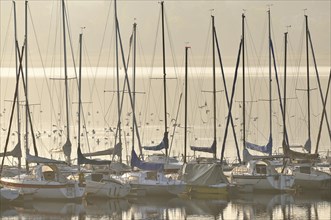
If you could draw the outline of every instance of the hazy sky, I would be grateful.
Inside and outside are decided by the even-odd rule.
[[[271,4],[272,35],[277,53],[277,57],[282,61],[283,53],[283,36],[289,24],[290,52],[294,57],[301,54],[301,60],[305,61],[304,14],[304,8],[309,18],[309,25],[318,64],[330,67],[330,28],[331,24],[330,19],[331,4],[329,0],[314,1],[223,1],[165,0],[165,7],[167,30],[166,46],[167,65],[183,66],[184,54],[184,48],[187,41],[191,47],[192,58],[197,66],[202,66],[204,61],[211,53],[210,33],[211,13],[210,9],[214,9],[215,20],[218,37],[225,66],[234,66],[241,34],[241,15],[244,8],[246,16],[246,42],[249,54],[265,63],[263,59],[267,57],[267,5]],[[89,60],[91,66],[112,66],[114,62],[114,1],[107,0],[65,0],[68,14],[74,56],[77,60],[78,48],[78,36],[81,31],[80,27],[85,26],[84,37],[85,59]],[[29,66],[40,66],[42,59],[44,66],[51,66],[62,65],[63,60],[61,0],[29,0],[28,27]],[[154,65],[160,65],[162,56],[161,43],[161,26],[158,22],[160,17],[160,5],[158,0],[117,0],[118,15],[125,52],[127,57],[129,41],[132,29],[132,25],[135,18],[138,26],[138,33],[137,66],[151,65],[155,48],[155,58]],[[13,4],[11,0],[1,0],[0,5],[1,32],[0,37],[0,62],[1,66],[14,66]],[[16,1],[17,9],[17,32],[19,44],[23,45],[24,35],[24,0]],[[68,57],[71,61],[70,44],[68,42]],[[73,65],[70,60],[68,65]],[[212,64],[208,60],[207,65]]]

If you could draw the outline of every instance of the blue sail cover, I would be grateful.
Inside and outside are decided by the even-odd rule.
[[[136,167],[142,170],[154,170],[159,171],[164,169],[164,164],[160,163],[152,163],[141,161],[134,150],[132,150],[131,159],[131,167]]]
[[[95,160],[86,158],[82,153],[80,147],[78,147],[77,154],[78,159],[78,163],[79,165],[82,164],[100,165],[107,165],[111,164],[111,161],[107,160]]]
[[[212,147],[202,147],[190,146],[191,150],[196,151],[211,153],[215,153],[216,151],[216,141],[214,141],[212,145],[210,146]]]
[[[163,139],[160,144],[159,144],[155,146],[144,146],[143,149],[145,150],[149,150],[158,151],[164,149],[168,149],[168,132],[165,132],[164,135]]]
[[[248,142],[245,143],[246,147],[246,148],[250,149],[264,153],[268,153],[270,157],[272,154],[272,138],[270,135],[267,145],[263,146],[258,145]]]

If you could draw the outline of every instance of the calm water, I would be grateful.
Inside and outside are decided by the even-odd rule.
[[[242,194],[234,198],[210,199],[180,198],[166,198],[148,197],[113,200],[88,199],[81,202],[73,203],[69,203],[57,201],[47,201],[43,200],[27,201],[7,206],[1,205],[1,219],[305,219],[326,220],[331,218],[331,197],[325,197],[325,194],[316,193],[304,195],[276,194],[257,194]]]
[[[232,198],[221,199],[143,198],[133,198],[121,200],[91,200],[74,203],[47,201],[25,201],[7,206],[1,205],[1,219],[198,219],[331,219],[331,192],[322,194],[313,191],[311,195],[295,195],[245,194]],[[30,80],[30,104],[37,144],[40,155],[63,160],[63,154],[53,153],[51,149],[61,148],[66,139],[65,131],[64,86],[63,81],[54,81],[40,77]],[[86,131],[82,131],[82,151],[86,152],[106,149],[114,145],[115,128],[117,121],[117,111],[116,88],[114,78],[101,77],[97,78],[90,77],[83,80],[83,102]],[[162,81],[146,77],[137,79],[137,90],[142,94],[137,94],[136,107],[137,119],[142,145],[151,145],[159,143],[163,136],[164,123]],[[210,146],[213,139],[212,133],[213,119],[212,109],[211,78],[201,74],[197,74],[189,80],[188,145]],[[249,141],[259,144],[267,144],[269,130],[268,97],[267,77],[265,76],[252,77],[247,80],[247,94],[246,135]],[[304,144],[307,139],[307,123],[306,94],[298,89],[305,88],[305,78],[301,76],[291,76],[288,80],[288,96],[287,119],[290,142],[294,144]],[[180,95],[183,91],[183,77],[176,80],[168,80],[168,126],[171,140],[173,135],[171,154],[177,156],[183,152],[184,111],[182,99],[177,121],[175,121]],[[1,76],[0,150],[2,151],[6,139],[14,88],[15,79]],[[70,80],[70,124],[73,153],[72,158],[76,158],[77,134],[77,85],[75,81]],[[219,86],[217,96],[217,126],[218,156],[223,141],[227,112],[223,86]],[[131,124],[132,111],[127,97],[125,97],[122,118],[123,156],[128,155],[132,147]],[[282,122],[275,83],[273,80],[273,129],[274,151],[278,151],[282,140]],[[322,106],[318,92],[315,88],[312,92],[311,115],[311,126],[313,149],[314,150],[319,126]],[[238,86],[232,112],[240,148],[242,144],[242,108],[241,86]],[[330,139],[324,122],[319,152],[324,155],[331,147]],[[233,161],[236,156],[233,134],[229,132],[225,156]],[[15,112],[13,128],[11,132],[8,149],[11,150],[17,143],[17,125]],[[327,78],[325,74],[320,80],[325,93]],[[9,159],[4,163],[15,165],[17,161]],[[230,90],[233,78],[228,77],[228,90]],[[21,118],[21,126],[25,128],[25,118]],[[221,79],[217,78],[217,85],[222,85]],[[317,88],[316,81],[312,81],[312,87]],[[327,112],[331,112],[331,105],[327,105]],[[23,116],[24,107],[20,106],[20,111]],[[239,77],[237,86],[243,82]],[[20,101],[24,95],[20,92]],[[29,142],[32,147],[31,136]]]

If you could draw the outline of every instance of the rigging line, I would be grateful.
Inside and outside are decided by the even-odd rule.
[[[246,63],[245,67],[247,70],[247,74],[246,72],[245,76],[248,76],[249,83],[249,87],[250,97],[254,97],[253,94],[252,90],[252,86],[250,85],[254,84],[250,81],[252,80],[250,64],[250,60],[248,55],[248,51],[247,46],[248,48],[248,43],[247,43],[243,46],[245,46],[245,53]],[[255,49],[254,43],[252,37],[249,27],[248,22],[246,17],[245,21],[246,33],[248,33],[248,40],[250,40],[250,44],[249,44],[252,48],[253,46],[252,51],[254,51],[253,49]],[[249,110],[247,107],[244,114],[246,115],[251,112],[252,112],[252,109],[253,105],[249,105]],[[248,119],[248,123],[244,125],[246,125],[246,127],[245,130],[247,130],[246,128],[249,128],[250,126],[251,121],[249,120]],[[242,132],[246,132],[246,131],[244,131]]]
[[[300,69],[302,55],[303,47],[303,42],[305,34],[305,24],[303,21],[301,36],[300,40],[300,44],[298,45],[302,46],[300,48],[300,54],[299,52],[300,56],[298,66],[297,79],[296,83],[295,88],[298,88],[298,86],[297,86],[299,81]],[[301,111],[301,115],[305,118],[307,113],[304,113],[303,108],[298,98],[298,103],[300,111]],[[304,124],[308,127],[307,121],[305,121],[306,123]],[[298,126],[296,127],[300,127],[302,126]],[[300,123],[299,120],[298,123]],[[296,94],[296,91],[295,92]]]
[[[49,50],[51,31],[52,22],[54,14],[53,13],[54,9],[53,11],[54,5],[54,0],[52,3],[51,17],[50,15],[49,24],[48,33],[46,50],[46,54],[45,63],[47,63]],[[30,12],[30,10],[29,5],[28,3],[28,8]],[[31,14],[31,12],[28,13],[30,13],[30,17],[32,17]],[[57,36],[56,32],[54,36]]]
[[[7,25],[5,36],[4,43],[4,45],[2,53],[1,60],[3,60],[5,52],[6,45],[10,45],[8,44],[7,43],[9,33],[10,21],[12,20],[13,12],[13,4],[11,4],[10,14],[9,19]],[[13,50],[15,53],[15,45],[13,45],[13,47],[10,51],[10,55],[9,57],[13,58]],[[5,84],[4,97],[6,97],[7,90],[8,86],[8,83]],[[10,59],[9,64],[7,65],[12,66],[12,63],[13,59]],[[8,68],[7,79],[6,81],[8,82],[8,77],[10,73],[9,69]],[[2,61],[0,61],[0,65],[2,66]],[[2,74],[1,72],[0,77]],[[0,78],[2,78],[1,76]]]
[[[103,33],[98,58],[95,71],[93,83],[92,92],[95,85],[95,82],[101,60],[102,53],[104,46],[105,38],[108,25],[109,18],[112,10],[112,2],[114,1],[110,1],[107,14],[106,20],[106,24],[105,24]],[[111,49],[112,49],[113,36],[115,34],[112,34],[111,36],[110,43],[111,41],[110,45],[107,62],[107,67],[109,66]],[[100,94],[99,96],[98,90],[96,90],[98,97],[99,104],[101,105]],[[92,99],[92,97],[93,93],[90,94],[90,99]],[[104,117],[105,117],[105,111],[103,111],[103,113]],[[106,83],[107,79],[106,81],[105,79],[105,85]],[[105,119],[106,118],[103,119],[106,121]],[[114,24],[113,26],[115,26]],[[106,75],[108,75],[107,73]]]
[[[22,52],[22,56],[19,56],[20,61],[19,70],[19,71],[16,76],[16,83],[14,97],[11,112],[8,129],[8,131],[5,144],[4,151],[4,155],[2,159],[0,170],[0,176],[2,175],[2,171],[4,166],[4,161],[6,157],[6,154],[8,146],[9,138],[10,138],[11,128],[13,120],[14,113],[16,102],[16,100],[18,96],[19,78],[20,74],[19,74],[22,68],[22,60],[24,48],[24,46],[23,45]]]
[[[10,13],[8,21],[6,30],[5,37],[3,44],[4,45],[2,52],[1,58],[0,65],[2,65],[2,62],[4,58],[5,50],[6,47],[4,46],[9,45],[7,43],[9,33],[10,23],[11,19],[12,21],[13,11],[13,5],[11,5]]]
[[[69,42],[73,65],[73,67],[76,79],[76,84],[78,88],[77,71],[76,64],[73,52],[73,47],[72,43],[71,30],[69,22],[69,12],[68,5],[65,9],[65,18],[67,26],[68,34],[69,38]],[[81,107],[83,122],[84,126],[85,124],[86,140],[88,147],[89,152],[91,152],[91,150],[88,137],[88,133],[86,127],[86,123],[84,115],[84,109],[82,105]],[[71,118],[74,118],[72,108],[70,108],[70,112]],[[70,100],[70,96],[68,96],[69,102],[71,102]],[[74,127],[74,132],[75,130],[75,125]],[[72,90],[74,89],[72,86]],[[67,138],[69,138],[68,136]]]
[[[189,57],[190,64],[192,59],[193,66],[196,72],[195,73],[196,77],[198,75],[197,65],[196,64],[195,59],[195,55],[193,53],[194,48],[190,48],[189,53],[191,53],[191,55]],[[193,99],[190,95],[190,105],[193,106],[199,106],[199,102],[198,104],[197,99]],[[193,114],[191,114],[192,120],[194,123],[197,119],[198,111],[193,111]],[[201,94],[200,92],[198,93],[199,92],[195,89],[193,89],[193,91],[195,95],[192,97],[198,97],[199,94]],[[195,82],[195,77],[192,77],[194,81],[193,82],[192,88],[196,88],[196,86],[194,86]],[[199,80],[198,81],[199,83]]]
[[[152,57],[152,61],[150,67],[151,69],[150,70],[152,76],[153,70],[155,57],[157,44],[159,30],[160,28],[161,10],[161,9],[160,7],[159,15],[157,23],[156,33],[154,43],[153,53]]]
[[[29,4],[28,7],[29,15],[32,26],[33,31],[35,38],[35,39],[37,46],[38,51],[42,68],[44,75],[47,88],[49,93],[51,108],[53,110],[52,112],[56,118],[55,108],[54,107],[52,96],[50,92],[51,91],[47,78],[45,68],[44,62],[41,53],[40,46],[38,42],[39,42],[37,36],[35,27],[32,15]],[[38,98],[41,100],[41,97]]]
[[[149,81],[149,85],[147,93],[147,98],[145,102],[146,109],[148,109],[146,112],[145,110],[144,119],[145,119],[144,124],[146,124],[147,116],[148,112],[149,113],[149,108],[151,100],[149,99],[153,99],[155,104],[155,99],[153,95],[155,93],[151,93],[152,88],[151,87],[152,81],[151,77],[153,76],[154,64],[156,51],[158,36],[160,27],[161,13],[161,7],[159,10],[159,16],[157,22],[156,32],[154,40],[154,44],[152,56],[152,59],[150,67],[150,74],[148,81]],[[142,132],[142,139],[144,139],[144,136],[145,132]]]

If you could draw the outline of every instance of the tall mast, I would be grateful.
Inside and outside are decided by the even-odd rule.
[[[284,57],[284,103],[283,120],[283,140],[285,143],[286,137],[286,88],[287,70],[287,37],[288,33],[287,31],[284,35],[285,56]],[[287,142],[286,144],[288,144]]]
[[[308,140],[310,143],[311,139],[310,116],[310,90],[309,67],[309,59],[308,42],[308,31],[309,33],[308,26],[308,16],[306,15],[305,14],[306,31],[306,53],[307,71],[307,100],[308,118]]]
[[[18,144],[20,148],[21,146],[21,131],[20,114],[19,98],[19,94],[17,92],[17,101],[16,105],[17,109],[17,120],[18,138]],[[13,1],[14,19],[14,27],[15,43],[14,43],[16,46],[17,38],[17,30],[16,13],[16,2]],[[16,74],[19,74],[18,67],[18,55],[15,51],[15,62]],[[21,160],[22,159],[18,158],[18,167],[21,168]],[[17,76],[16,77],[17,79]]]
[[[136,87],[135,89],[136,73],[136,28],[137,24],[135,22],[133,25],[133,113],[132,132],[132,149],[134,149],[134,144],[135,130],[134,132],[135,126],[134,120],[135,110],[135,95]]]
[[[25,76],[26,90],[25,92],[28,99],[28,97],[28,60],[28,26],[27,22],[28,8],[28,1],[25,1]],[[26,149],[27,151],[29,146],[28,147],[29,134],[28,136],[29,131],[29,127],[28,122],[29,124],[28,115],[28,110],[27,101],[25,106],[26,112],[25,110],[26,115],[25,120],[26,118],[26,133],[25,141]]]
[[[78,137],[77,135],[78,141],[78,149],[80,149],[81,141],[80,135],[81,129],[81,81],[82,75],[81,77],[82,60],[82,33],[80,33],[79,38],[80,51],[79,58],[79,75],[78,94]]]
[[[242,62],[243,80],[243,103],[242,107],[243,111],[243,149],[245,149],[246,136],[245,135],[245,46],[244,25],[245,16],[243,12],[242,17]]]
[[[162,25],[162,40],[163,58],[163,78],[164,96],[164,115],[165,135],[168,135],[167,128],[167,109],[166,92],[166,72],[165,55],[165,41],[164,24],[164,3],[165,2],[161,1]],[[168,155],[168,146],[166,146],[166,158]]]
[[[271,68],[271,26],[270,13],[270,9],[269,7],[268,14],[268,31],[269,35],[268,39],[269,51],[269,127],[270,125],[269,132],[269,139],[272,135],[272,85]]]
[[[214,16],[212,14],[212,50],[213,56],[212,54],[213,70],[213,124],[214,142],[216,146],[216,79],[215,62],[215,37],[214,30],[215,32]],[[213,154],[214,159],[216,159],[216,151],[217,147],[215,147],[215,150]]]
[[[65,4],[64,0],[62,0],[62,13],[63,19],[62,17],[63,23],[63,36],[64,56],[64,63],[65,83],[65,89],[66,109],[66,122],[67,130],[66,128],[67,134],[67,138],[64,148],[65,146],[64,154],[65,152],[66,160],[66,161],[70,166],[71,162],[70,156],[71,152],[70,132],[69,115],[69,105],[68,86],[67,66],[66,43],[66,27],[65,22],[66,24],[65,8]]]
[[[115,42],[115,51],[116,65],[116,69],[117,87],[117,92],[118,110],[118,124],[119,140],[119,144],[122,149],[121,127],[121,108],[120,110],[121,102],[120,97],[119,78],[119,69],[118,50],[118,35],[116,30]],[[118,29],[117,14],[117,2],[116,0],[114,1],[115,19],[115,28]],[[121,163],[122,161],[122,154],[121,152],[120,161]]]
[[[184,163],[186,163],[187,149],[187,93],[188,87],[187,83],[188,75],[188,51],[189,47],[187,45],[185,48],[185,107],[185,117],[184,134]]]

